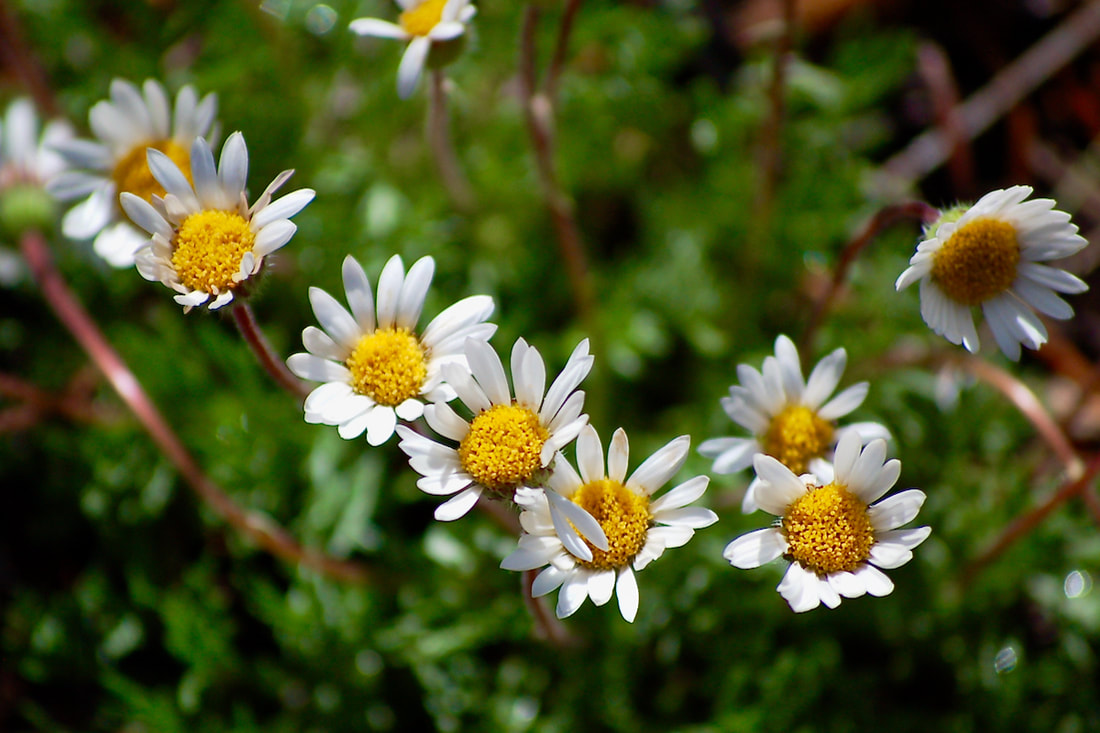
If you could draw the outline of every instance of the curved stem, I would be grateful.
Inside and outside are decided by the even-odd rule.
[[[1002,554],[1017,540],[1026,535],[1032,530],[1057,508],[1074,496],[1084,496],[1090,489],[1100,471],[1100,452],[1090,459],[1080,476],[1066,482],[1040,505],[1016,518],[1005,527],[997,539],[985,550],[969,563],[962,575],[963,584],[969,583],[978,573]]]
[[[580,8],[582,0],[567,0],[563,14],[553,55],[547,73],[544,85],[547,96],[552,104],[556,104],[561,74],[565,61],[569,41],[576,16]]]
[[[475,202],[470,186],[460,165],[452,144],[449,132],[449,118],[446,105],[446,77],[442,70],[437,69],[430,72],[430,99],[428,115],[428,138],[440,177],[454,205],[461,211],[468,212],[474,208]]]
[[[1084,469],[1083,463],[1065,434],[1031,389],[1021,381],[1008,372],[978,357],[967,357],[958,361],[963,369],[995,388],[1005,396],[1031,423],[1039,434],[1055,453],[1063,464],[1067,477],[1074,479],[1079,478]]]
[[[260,329],[250,306],[245,301],[236,301],[231,310],[234,320],[245,341],[257,357],[261,365],[280,386],[300,399],[304,399],[311,391],[310,387],[304,382],[298,379],[287,367],[284,360],[276,355]]]
[[[49,247],[40,232],[25,232],[20,241],[21,249],[49,305],[103,374],[158,447],[173,464],[190,487],[218,515],[266,551],[288,562],[314,570],[339,580],[361,583],[370,581],[370,571],[361,563],[333,558],[321,552],[301,546],[287,531],[268,517],[244,510],[205,475],[147,395],[135,376],[114,350],[54,267]]]
[[[519,47],[518,80],[519,94],[532,144],[540,186],[552,220],[561,253],[572,288],[578,314],[585,320],[592,311],[593,295],[588,273],[588,268],[579,228],[575,219],[572,202],[562,189],[558,180],[553,158],[553,104],[547,93],[536,90],[535,37],[540,11],[533,5],[528,5],[525,11]]]
[[[923,223],[932,223],[939,215],[938,210],[926,203],[919,201],[912,201],[887,206],[877,212],[844,248],[836,265],[831,282],[821,298],[814,304],[809,321],[800,341],[800,354],[804,360],[808,358],[816,333],[846,280],[848,271],[853,263],[866,247],[886,228],[903,219],[914,219]]]

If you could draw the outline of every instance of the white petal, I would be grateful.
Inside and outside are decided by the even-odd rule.
[[[639,591],[634,573],[629,566],[619,569],[616,590],[620,611],[625,621],[632,623],[635,619],[639,605]]]
[[[523,339],[518,339],[514,344],[511,357],[512,374],[515,392],[516,401],[537,413],[541,405],[545,389],[546,372],[544,363],[537,351],[527,345]]]
[[[709,484],[709,476],[697,476],[672,489],[651,503],[649,509],[651,514],[656,517],[663,511],[687,506],[702,496]]]
[[[314,314],[321,326],[334,342],[348,350],[349,354],[357,345],[362,333],[356,320],[340,305],[338,301],[325,291],[316,287],[310,287],[308,293]]]
[[[255,231],[279,219],[287,219],[297,214],[315,198],[315,191],[311,189],[298,189],[274,201],[260,210],[251,220],[251,225]]]
[[[495,405],[507,405],[511,403],[511,395],[502,362],[489,343],[477,340],[467,340],[465,352],[471,371],[491,403]]]
[[[754,458],[754,467],[758,476],[761,480],[755,491],[755,499],[758,506],[773,515],[782,516],[791,503],[806,493],[806,485],[785,466],[773,457],[758,453]]]
[[[409,98],[415,90],[418,83],[429,51],[431,47],[431,40],[425,36],[421,36],[411,39],[402,57],[398,70],[397,88],[399,97],[403,99]]]
[[[869,508],[868,513],[875,531],[883,531],[895,529],[907,523],[916,517],[926,498],[925,494],[917,489],[910,489],[886,498]]]
[[[864,564],[857,569],[855,573],[865,585],[868,594],[878,597],[882,597],[891,593],[894,587],[893,583],[885,573],[870,565]]]
[[[558,618],[564,618],[570,616],[578,610],[588,596],[588,571],[577,569],[567,577],[561,587],[556,607],[556,614]]]
[[[802,400],[804,404],[815,410],[821,405],[836,388],[845,369],[847,357],[846,352],[843,348],[838,348],[821,360],[814,368],[807,380],[807,387]]]
[[[866,381],[848,387],[818,410],[818,416],[825,420],[834,420],[844,416],[855,410],[864,400],[869,390],[869,385]]]
[[[462,418],[446,403],[438,402],[427,406],[424,410],[424,416],[429,425],[434,431],[447,438],[460,443],[469,433],[469,424]]]
[[[623,428],[618,428],[613,434],[608,454],[607,478],[621,483],[625,481],[629,456],[629,445],[627,435]]]
[[[372,289],[364,270],[358,261],[348,254],[342,264],[342,277],[345,289],[346,297],[354,319],[358,324],[361,333],[374,333],[376,325]]]
[[[644,495],[649,495],[662,486],[678,472],[683,465],[688,455],[690,444],[690,437],[685,434],[674,439],[657,451],[639,466],[626,482],[626,486]]]
[[[337,344],[322,330],[314,326],[308,326],[303,330],[302,337],[303,345],[313,355],[341,363],[350,355],[347,350]]]
[[[587,540],[601,550],[608,551],[608,540],[599,522],[580,506],[562,496],[558,492],[550,491],[546,495],[550,505],[553,522],[558,535],[567,549],[576,556],[589,562],[592,558],[591,550],[582,542],[574,542],[566,536],[571,535],[578,540],[575,532],[580,532]],[[576,530],[569,527],[568,522],[572,523]]]
[[[219,179],[223,192],[231,201],[235,202],[239,200],[247,185],[248,159],[247,147],[243,136],[240,132],[234,132],[227,139],[222,148],[219,164]]]
[[[722,474],[733,473],[752,465],[752,459],[754,454],[760,451],[760,447],[755,439],[747,438],[731,438],[710,439],[701,444],[698,449],[700,454],[715,459],[712,469],[715,473]]]
[[[603,453],[601,443],[595,429],[588,424],[581,429],[576,442],[577,466],[582,479],[586,483],[597,481],[605,478]]]
[[[815,609],[820,603],[820,598],[818,590],[819,582],[815,574],[804,569],[796,562],[791,564],[777,588],[780,594],[788,603],[793,611],[800,613]]]
[[[569,576],[569,572],[560,570],[554,567],[546,567],[536,578],[532,585],[531,591],[532,597],[537,598],[543,596],[561,586],[565,579]]]
[[[293,237],[297,230],[297,225],[285,219],[280,219],[269,224],[256,233],[253,250],[256,256],[261,258],[282,247]]]
[[[439,521],[454,521],[467,514],[477,502],[481,494],[482,488],[476,484],[461,492],[435,509],[434,518]]]
[[[367,426],[367,440],[370,445],[377,446],[386,442],[393,434],[396,424],[396,414],[391,407],[380,405],[369,413],[370,417]]]
[[[723,557],[735,567],[746,569],[754,568],[776,559],[787,551],[788,543],[781,533],[776,528],[765,528],[748,533],[728,543],[723,553]]]
[[[313,354],[298,353],[290,356],[287,360],[287,365],[293,373],[304,379],[319,382],[350,382],[350,372],[343,366],[334,362],[311,355]]]
[[[76,240],[82,240],[91,238],[110,222],[114,215],[116,198],[114,184],[109,182],[95,191],[87,199],[73,207],[67,212],[62,221],[62,230],[66,237]]]
[[[427,292],[433,278],[435,266],[434,260],[430,256],[420,258],[410,268],[401,288],[395,320],[395,325],[400,328],[414,330],[419,319]]]
[[[616,571],[611,569],[593,571],[588,580],[588,593],[593,602],[597,606],[601,606],[606,604],[611,598],[614,593],[616,584]]]
[[[400,26],[393,23],[373,18],[360,18],[352,21],[349,25],[350,30],[360,36],[369,36],[404,41],[409,39],[410,35]]]

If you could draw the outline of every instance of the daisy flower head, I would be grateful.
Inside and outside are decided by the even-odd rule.
[[[930,527],[898,529],[915,518],[927,496],[918,489],[910,489],[878,501],[896,482],[901,472],[898,459],[886,460],[886,442],[875,439],[862,448],[858,435],[850,432],[837,444],[833,480],[824,485],[810,473],[799,477],[770,455],[757,455],[753,463],[760,480],[756,498],[762,509],[780,518],[775,526],[751,532],[730,542],[722,554],[733,566],[744,569],[755,568],[782,556],[791,563],[777,589],[795,612],[808,611],[822,604],[835,609],[843,597],[854,598],[867,594],[880,597],[893,592],[893,583],[882,570],[900,567],[912,559],[912,550],[930,536]]]
[[[1054,209],[1054,199],[1025,200],[1033,193],[1030,186],[1016,186],[988,193],[971,206],[961,206],[946,212],[927,230],[907,268],[896,281],[898,291],[918,281],[922,318],[934,332],[974,353],[980,348],[971,308],[980,307],[1000,349],[1010,359],[1019,360],[1021,344],[1036,350],[1047,341],[1047,331],[1035,311],[1057,319],[1069,319],[1074,311],[1058,294],[1074,294],[1086,291],[1088,285],[1067,271],[1039,263],[1066,257],[1080,251],[1087,243],[1066,213]]]
[[[386,38],[406,42],[407,46],[399,66],[397,82],[398,94],[403,99],[410,97],[415,89],[427,63],[444,65],[451,57],[441,58],[435,51],[462,37],[466,30],[466,26],[476,13],[476,7],[467,0],[396,0],[402,10],[396,23],[374,18],[359,18],[352,21],[349,27],[356,35]]]
[[[314,313],[323,329],[310,326],[303,331],[303,343],[309,353],[293,354],[287,361],[290,370],[302,378],[324,383],[309,394],[304,405],[306,422],[338,426],[340,437],[351,440],[366,432],[369,445],[380,445],[392,437],[398,418],[409,422],[422,416],[425,402],[453,400],[456,393],[442,378],[443,365],[450,363],[466,368],[465,343],[467,339],[489,340],[497,326],[485,322],[494,310],[493,298],[483,295],[467,297],[444,310],[419,333],[416,328],[435,269],[432,257],[420,258],[406,273],[400,256],[395,255],[385,264],[378,281],[377,304],[363,267],[350,255],[343,261],[343,278],[350,314],[336,299],[320,288],[310,288],[309,295]]]
[[[710,478],[697,475],[654,500],[651,496],[680,470],[689,452],[690,437],[677,437],[647,459],[627,479],[628,443],[626,433],[620,428],[613,434],[605,468],[600,441],[595,429],[586,425],[577,439],[578,474],[559,453],[545,490],[522,489],[516,492],[516,502],[525,508],[520,517],[524,531],[517,549],[502,561],[501,568],[520,571],[545,567],[532,584],[532,596],[542,596],[560,587],[555,614],[561,619],[573,614],[588,597],[598,606],[605,605],[616,592],[622,617],[632,623],[638,610],[639,595],[635,575],[669,548],[682,546],[692,538],[695,530],[717,522],[717,515],[707,508],[687,506],[702,496]]]
[[[589,418],[582,412],[585,393],[577,388],[593,366],[587,338],[580,342],[549,389],[545,389],[546,369],[540,353],[521,338],[515,342],[510,358],[514,393],[510,389],[501,359],[485,340],[466,339],[464,347],[466,363],[448,362],[442,366],[443,379],[456,391],[458,398],[474,416],[467,421],[445,402],[435,402],[424,409],[424,418],[435,432],[459,445],[452,447],[429,439],[402,425],[397,427],[401,449],[409,456],[411,467],[422,476],[416,483],[424,493],[453,497],[436,508],[435,519],[448,522],[464,516],[482,496],[512,500],[517,489],[539,487],[545,482],[547,470],[557,452],[574,440]]]
[[[159,281],[176,292],[174,299],[188,311],[207,302],[212,311],[229,303],[246,281],[259,273],[265,256],[287,244],[297,228],[289,219],[314,199],[313,189],[299,189],[272,202],[272,195],[294,173],[290,169],[279,174],[250,208],[245,191],[249,158],[243,136],[236,131],[225,142],[217,168],[209,144],[201,137],[194,139],[189,157],[194,184],[169,156],[154,148],[148,149],[148,164],[156,181],[166,189],[164,197],[154,196],[151,203],[128,191],[121,194],[121,204],[131,220],[152,236],[135,254],[135,263],[140,274],[149,281]]]
[[[73,133],[67,122],[60,120],[51,121],[41,128],[34,106],[29,99],[22,98],[11,101],[0,120],[0,222],[8,231],[18,231],[27,226],[50,226],[54,221],[54,198],[44,190],[46,183],[66,168],[65,160],[54,150],[54,146],[62,144],[72,139]]]
[[[840,427],[836,422],[862,405],[868,391],[868,383],[861,382],[849,387],[830,399],[842,377],[847,358],[846,349],[838,348],[817,363],[808,379],[804,379],[796,346],[786,335],[780,335],[775,341],[775,355],[766,357],[761,372],[746,364],[737,365],[739,384],[730,387],[729,396],[722,398],[721,404],[729,418],[752,433],[752,437],[721,437],[704,441],[699,448],[700,455],[714,459],[713,470],[720,474],[734,473],[752,465],[756,454],[762,453],[776,458],[797,475],[809,471],[825,475],[835,444],[846,434],[855,433],[865,442],[878,438],[889,439],[889,431],[882,425],[872,422],[859,422]],[[758,479],[749,484],[741,508],[746,515],[759,507],[755,497],[759,483]]]
[[[172,109],[163,86],[155,80],[146,80],[140,90],[127,80],[115,79],[110,86],[110,99],[97,102],[89,111],[89,123],[96,140],[74,140],[55,146],[74,169],[51,180],[50,191],[61,200],[83,199],[62,219],[62,232],[72,240],[94,239],[93,250],[112,266],[121,268],[133,265],[135,252],[148,239],[125,219],[119,200],[119,193],[129,192],[151,203],[154,195],[163,196],[166,190],[156,179],[147,163],[146,148],[157,149],[173,161],[189,180],[191,175],[188,151],[195,137],[209,135],[218,109],[216,96],[210,93],[200,100],[193,87],[185,86],[178,92]]]

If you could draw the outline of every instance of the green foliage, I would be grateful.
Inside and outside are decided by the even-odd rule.
[[[938,345],[920,320],[915,292],[894,293],[893,283],[912,251],[912,231],[889,232],[856,263],[848,290],[819,333],[815,358],[843,345],[851,357],[844,384],[868,378],[871,394],[855,416],[889,426],[905,486],[920,486],[929,497],[919,520],[935,530],[911,563],[893,573],[895,592],[795,616],[775,591],[780,567],[735,571],[720,557],[726,541],[762,523],[737,511],[749,475],[713,476],[706,500],[721,520],[640,573],[641,605],[635,624],[588,603],[563,624],[571,639],[560,646],[539,638],[516,575],[497,567],[516,541],[483,514],[445,525],[431,518],[439,499],[421,493],[394,439],[379,449],[302,420],[301,410],[257,365],[227,316],[181,311],[162,286],[104,266],[85,243],[56,242],[59,267],[201,465],[239,504],[279,522],[307,547],[370,565],[369,584],[344,583],[274,559],[226,524],[191,491],[104,382],[96,383],[90,423],[51,414],[0,441],[6,504],[0,520],[0,724],[13,730],[236,731],[425,730],[543,731],[1084,731],[1100,727],[1096,663],[1100,596],[1088,592],[1100,555],[1095,526],[1079,509],[1059,510],[968,583],[960,572],[1006,525],[1060,483],[1031,427],[1000,395],[960,374],[889,366],[882,357],[899,342]],[[521,3],[485,3],[466,51],[448,70],[455,84],[450,111],[456,149],[478,199],[473,211],[458,214],[441,186],[424,133],[426,94],[396,98],[397,43],[355,38],[345,27],[356,16],[394,17],[390,2],[128,3],[26,0],[15,7],[68,115],[80,125],[115,76],[218,92],[222,135],[241,129],[248,142],[253,193],[284,168],[297,169],[290,185],[318,190],[251,304],[277,353],[300,351],[300,330],[314,322],[306,292],[313,285],[342,297],[340,263],[352,253],[374,279],[389,256],[434,256],[438,269],[425,314],[475,292],[495,297],[498,351],[522,336],[539,348],[554,372],[581,337],[591,337],[598,361],[585,386],[591,421],[605,437],[620,425],[630,432],[634,462],[680,433],[693,436],[685,477],[710,471],[693,449],[705,438],[738,433],[717,405],[742,361],[758,366],[780,332],[797,337],[809,321],[808,301],[854,229],[880,205],[865,185],[893,134],[883,109],[911,71],[915,38],[905,31],[861,26],[838,34],[826,55],[792,64],[783,132],[783,175],[772,207],[761,206],[758,140],[769,113],[770,55],[750,56],[721,80],[699,73],[711,32],[690,3],[637,4],[595,0],[582,6],[564,73],[554,135],[560,180],[575,201],[596,291],[594,316],[580,319],[540,187],[515,84]],[[0,292],[1,370],[59,393],[86,361],[28,281]],[[552,53],[561,9],[548,2],[538,33],[540,69]],[[1042,393],[1044,375],[1025,363],[1023,377]]]

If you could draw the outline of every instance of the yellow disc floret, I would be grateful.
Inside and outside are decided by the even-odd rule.
[[[833,424],[819,416],[814,410],[802,405],[789,405],[773,417],[761,442],[764,453],[777,459],[797,475],[806,472],[811,459],[824,456],[832,443],[834,432]]]
[[[415,6],[401,13],[399,17],[399,24],[409,34],[415,36],[427,36],[434,27],[440,23],[447,0],[425,0]]]
[[[210,293],[217,293],[234,288],[238,283],[233,278],[239,271],[242,257],[254,247],[255,238],[248,221],[235,212],[216,210],[206,210],[188,216],[178,228],[172,262],[181,283],[190,289]]]
[[[405,328],[378,329],[361,338],[345,363],[352,376],[351,385],[356,392],[368,396],[379,404],[394,407],[419,394],[427,374],[425,352],[415,335]]]
[[[644,546],[652,518],[649,509],[649,497],[635,493],[619,482],[606,478],[585,484],[571,496],[573,502],[583,508],[598,521],[608,540],[608,551],[601,550],[585,540],[594,555],[591,561],[577,560],[581,566],[593,569],[615,569],[627,566]]]
[[[789,546],[787,556],[807,569],[822,575],[835,572],[853,571],[868,558],[875,541],[873,527],[865,504],[844,486],[833,483],[822,487],[815,487],[791,504],[782,520],[782,529]]]
[[[474,417],[467,435],[461,442],[458,453],[462,468],[474,478],[477,483],[491,490],[501,492],[513,490],[528,481],[541,467],[541,451],[550,434],[533,411],[518,405],[495,405]]]
[[[933,256],[931,278],[950,299],[967,306],[979,305],[1007,290],[1016,279],[1020,253],[1015,227],[1007,222],[995,219],[977,219],[958,228]]]
[[[165,189],[154,179],[147,162],[147,148],[153,148],[165,154],[190,181],[191,177],[188,151],[176,141],[169,139],[165,140],[143,142],[135,146],[117,161],[111,175],[118,193],[129,192],[150,202],[154,194],[161,196],[165,195]]]

